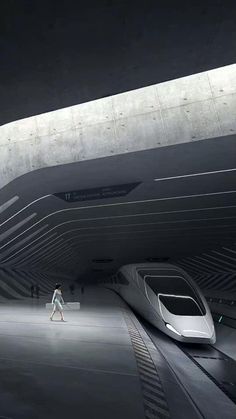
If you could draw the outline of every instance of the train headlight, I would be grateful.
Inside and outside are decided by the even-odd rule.
[[[182,335],[172,326],[168,323],[166,323],[166,327],[173,332],[180,336]]]

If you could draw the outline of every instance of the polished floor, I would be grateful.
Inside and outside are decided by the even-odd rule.
[[[86,289],[83,296],[75,295],[74,300],[81,300],[81,311],[65,312],[66,323],[61,323],[57,317],[53,322],[49,322],[49,314],[45,308],[45,302],[49,301],[49,297],[38,300],[27,300],[2,304],[0,306],[0,418],[36,418],[45,419],[49,418],[118,419],[144,419],[144,412],[139,375],[130,337],[123,313],[123,304],[119,297],[111,292],[97,289],[96,294],[90,289]],[[73,297],[66,296],[67,301],[73,301]]]
[[[45,309],[46,302],[50,302],[51,295],[38,299],[11,300],[0,303],[0,419],[78,419],[160,419],[218,419],[222,417],[226,419],[235,419],[236,406],[220,388],[193,363],[173,341],[156,329],[139,320],[118,295],[108,289],[87,287],[83,296],[77,290],[74,297],[64,293],[65,301],[80,301],[82,308],[78,311],[64,311],[66,323],[61,322],[58,313],[53,323],[49,319],[50,312]],[[228,338],[232,352],[236,342],[228,332],[223,333],[217,329],[217,346],[227,353],[229,347],[222,346]],[[223,367],[222,362],[217,368],[221,371]]]

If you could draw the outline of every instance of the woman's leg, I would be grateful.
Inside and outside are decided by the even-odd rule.
[[[54,316],[56,310],[55,309],[54,307],[50,317],[50,320],[53,320],[53,316]]]
[[[63,312],[64,311],[60,310],[61,321],[66,321],[64,319]]]

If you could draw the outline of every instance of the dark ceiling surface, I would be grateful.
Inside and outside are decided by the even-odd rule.
[[[160,0],[131,1],[119,0],[79,1],[43,0],[39,1],[23,0],[2,0],[0,8],[0,124],[26,117],[130,90],[234,63],[236,54],[236,2],[229,0],[168,1]]]
[[[235,240],[236,218],[235,214],[236,202],[236,172],[235,135],[166,147],[43,169],[24,175],[9,184],[1,190],[0,210],[4,204],[17,195],[19,199],[2,212],[0,231],[1,266],[46,268],[73,269],[79,276],[86,272],[112,272],[125,263],[141,262],[151,258],[155,259],[168,258],[172,260],[196,254],[203,251],[231,245]],[[56,193],[125,184],[134,182],[141,183],[125,196],[80,201],[69,203],[53,195]]]

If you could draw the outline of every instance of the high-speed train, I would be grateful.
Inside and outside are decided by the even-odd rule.
[[[132,264],[121,267],[116,274],[111,277],[104,280],[106,286],[115,290],[132,308],[153,325],[172,338],[182,342],[191,342],[207,344],[216,342],[214,325],[210,310],[206,301],[199,288],[185,271],[174,265],[163,263],[141,263],[139,264]]]

